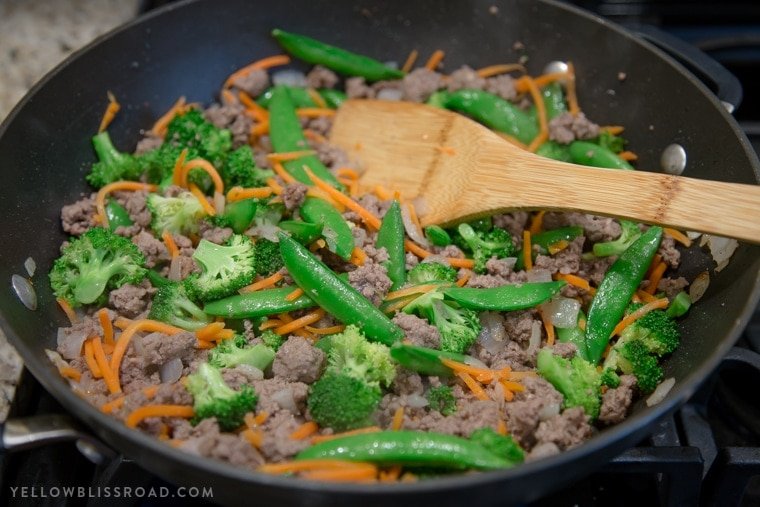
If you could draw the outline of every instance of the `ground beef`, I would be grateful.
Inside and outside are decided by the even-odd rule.
[[[302,121],[303,128],[311,130],[324,137],[328,137],[333,123],[332,117],[322,115],[314,118],[304,118]]]
[[[307,186],[299,182],[292,182],[294,183],[289,183],[284,186],[281,196],[285,207],[289,212],[299,208],[304,201],[308,188]]]
[[[363,77],[352,77],[345,80],[345,88],[346,94],[349,99],[360,98],[375,98],[375,91],[372,87],[368,85]]]
[[[138,141],[135,151],[135,155],[140,155],[148,152],[158,148],[163,144],[163,138],[153,133],[152,129],[151,131],[146,132],[144,137]]]
[[[349,273],[349,283],[359,292],[376,306],[380,305],[393,284],[387,274],[387,270],[385,266],[372,262],[364,262],[366,263]]]
[[[492,218],[493,226],[507,230],[515,238],[521,240],[523,231],[527,226],[530,215],[528,212],[522,211],[514,211],[516,212],[494,215]]]
[[[174,438],[184,439],[180,449],[200,456],[228,462],[234,466],[254,469],[264,463],[264,459],[259,453],[243,436],[230,433],[221,433],[215,419],[205,419],[189,431],[189,435],[185,437],[182,433],[175,432]]]
[[[323,164],[331,168],[336,168],[349,166],[353,165],[345,151],[340,148],[329,143],[323,143],[325,142],[316,144],[317,156]]]
[[[95,197],[96,193],[81,199],[72,204],[63,206],[61,210],[61,218],[63,230],[68,233],[75,236],[81,235],[91,228],[95,226],[94,215],[96,214]]]
[[[393,201],[390,200],[380,200],[373,194],[365,194],[358,198],[359,204],[375,216],[382,219]],[[359,215],[352,211],[347,211],[343,213],[344,218],[356,224],[361,224],[364,222]]]
[[[193,397],[184,386],[182,382],[177,382],[169,384],[165,383],[160,384],[155,396],[152,398],[151,403],[164,404],[189,405],[193,403]]]
[[[516,258],[510,258],[500,259],[493,257],[487,261],[485,266],[488,274],[496,276],[509,277],[513,273],[513,269],[516,263]]]
[[[248,145],[250,137],[250,132],[254,122],[252,118],[245,114],[245,110],[239,103],[233,104],[214,104],[204,111],[204,117],[210,122],[219,128],[228,129],[232,135],[232,145],[234,149],[244,145]]]
[[[567,409],[560,414],[540,423],[536,431],[535,436],[539,443],[543,444],[549,442],[553,443],[562,450],[566,450],[578,446],[593,435],[593,429],[589,423],[588,418],[582,407],[573,407]]]
[[[547,230],[568,226],[580,226],[584,229],[586,238],[592,243],[610,241],[618,238],[621,233],[621,227],[615,219],[574,212],[563,213],[553,212],[548,212],[544,215],[543,222],[544,228]]]
[[[362,227],[352,227],[351,232],[356,246],[360,248],[364,249],[366,245],[372,246],[370,237],[366,229]],[[383,262],[381,261],[374,261],[377,262]],[[386,255],[386,261],[387,259],[387,253]]]
[[[633,398],[633,389],[636,384],[636,378],[631,375],[622,375],[620,378],[620,385],[616,388],[607,390],[602,396],[602,402],[599,417],[600,422],[608,424],[615,424],[624,420]]]
[[[436,91],[442,87],[443,83],[441,74],[423,67],[414,70],[409,73],[403,78],[402,83],[403,99],[408,101],[417,102],[424,102]]]
[[[305,410],[306,400],[308,392],[308,385],[301,382],[289,382],[277,377],[273,378],[253,381],[252,385],[259,398],[257,406],[257,411],[264,411],[273,414],[281,410],[289,410],[291,407],[281,405],[277,400],[285,394],[291,394],[297,410],[300,414]]]
[[[678,293],[689,285],[689,282],[683,277],[679,277],[677,278],[663,278],[659,281],[658,285],[657,290],[665,293],[667,297],[671,298],[675,297]]]
[[[338,84],[339,79],[336,73],[320,65],[316,65],[306,76],[306,83],[307,87],[318,89],[319,88],[333,88]]]
[[[507,334],[511,340],[521,343],[527,343],[531,335],[534,322],[538,322],[540,320],[535,309],[529,309],[527,310],[509,312],[504,315],[504,324]]]
[[[561,114],[550,121],[548,126],[550,139],[562,144],[568,144],[577,139],[590,139],[599,136],[599,126],[586,118],[585,114],[581,112],[576,115],[567,112]]]
[[[150,225],[152,217],[150,212],[147,207],[147,191],[124,191],[122,192],[115,192],[114,196],[118,203],[122,205],[127,211],[134,224],[144,228]]]
[[[680,263],[681,252],[677,249],[675,240],[670,235],[664,234],[662,238],[658,252],[662,256],[662,260],[668,264],[672,268],[677,268]]]
[[[169,260],[169,255],[164,243],[145,230],[143,230],[131,239],[137,246],[146,258],[145,267],[152,268]]]
[[[424,390],[422,378],[419,374],[403,368],[399,368],[391,386],[391,390],[398,395],[422,394]]]
[[[607,270],[614,262],[618,258],[615,256],[609,256],[611,257],[596,258],[596,257],[590,260],[582,260],[578,275],[590,281],[595,285],[597,285],[601,283]]]
[[[575,356],[577,352],[577,347],[574,343],[570,342],[556,342],[551,349],[553,354],[564,358],[569,359]]]
[[[513,101],[517,96],[517,92],[515,86],[515,80],[510,75],[505,74],[494,77],[487,78],[484,90],[496,95],[506,100]]]
[[[411,252],[407,252],[405,255],[405,268],[407,271],[410,270],[419,263],[419,258]]]
[[[323,351],[315,347],[307,340],[299,336],[291,335],[279,349],[276,354],[272,368],[275,376],[286,381],[312,383],[318,379],[322,371],[325,361],[325,355]]]
[[[248,93],[251,97],[256,98],[266,90],[270,85],[268,73],[264,70],[256,69],[244,76],[237,79],[232,82],[234,86]]]
[[[201,272],[200,268],[193,258],[191,257],[180,255],[175,262],[179,263],[180,280],[183,280],[193,273],[199,273]],[[170,269],[169,266],[165,266],[161,273],[163,277],[168,275]]]
[[[549,457],[559,454],[561,451],[555,443],[551,442],[544,442],[537,445],[530,451],[525,458],[526,462],[530,462]]]
[[[441,335],[437,328],[429,324],[426,320],[410,314],[399,312],[393,317],[392,321],[403,330],[405,335],[405,339],[414,345],[438,349],[440,346]]]
[[[503,349],[493,352],[486,349],[477,341],[470,352],[486,364],[489,368],[498,369],[509,367],[517,371],[531,370],[533,362],[524,349],[516,342],[508,340]]]
[[[281,411],[269,417],[262,426],[263,438],[260,450],[268,462],[275,462],[290,458],[310,445],[310,439],[294,439],[289,436],[304,422],[302,418],[296,417],[291,413],[286,411]]]
[[[186,364],[193,355],[197,342],[194,333],[185,331],[171,335],[155,332],[147,335],[139,339],[139,353],[143,358],[146,367],[153,366],[159,366],[175,358],[179,358]]]
[[[482,90],[486,85],[486,80],[478,75],[477,72],[468,66],[463,66],[450,74],[447,83],[447,89],[452,92],[462,89],[473,89]]]
[[[496,429],[502,417],[498,404],[492,401],[469,399],[465,400],[459,399],[457,406],[457,411],[449,416],[444,416],[436,411],[430,411],[420,418],[410,417],[405,417],[403,423],[403,429],[437,432],[467,437],[477,429],[485,427]]]
[[[244,386],[250,386],[255,381],[261,380],[263,377],[263,373],[252,368],[249,368],[245,365],[239,365],[232,368],[226,368],[222,370],[222,375],[225,382],[229,387],[235,390],[239,390]]]
[[[546,269],[552,274],[558,273],[569,274],[578,272],[580,268],[582,251],[585,238],[581,236],[575,239],[564,249],[552,256],[539,254],[536,258],[534,265],[534,269]]]
[[[441,247],[432,245],[430,248],[433,253],[440,256],[454,258],[464,258],[465,256],[464,252],[458,247],[455,245],[451,244]]]
[[[201,238],[219,245],[224,244],[233,234],[233,230],[228,227],[221,227],[215,226],[204,220],[199,223],[200,225],[199,230]],[[186,255],[184,251],[180,254]],[[190,242],[190,247],[192,247],[192,242]],[[191,251],[190,255],[192,255]]]
[[[157,367],[146,368],[145,358],[143,354],[137,352],[137,346],[131,345],[128,349],[121,363],[119,379],[123,390],[125,394],[130,393],[148,386],[160,383],[160,375]]]
[[[528,451],[536,444],[535,432],[541,420],[559,408],[563,400],[562,395],[548,382],[540,377],[527,377],[521,381],[526,390],[515,394],[515,400],[506,405],[507,423],[511,433],[521,446]]]
[[[102,335],[102,329],[98,321],[86,315],[71,326],[66,328],[62,328],[57,337],[57,350],[63,358],[71,360],[81,357],[82,344],[83,342],[82,338],[86,338],[96,335]]]
[[[108,299],[110,307],[120,314],[128,318],[134,318],[146,311],[151,300],[151,295],[154,291],[149,284],[144,283],[138,286],[130,284],[126,284],[118,288],[111,291]]]

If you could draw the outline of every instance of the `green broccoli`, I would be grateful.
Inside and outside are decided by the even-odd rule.
[[[620,219],[621,230],[621,234],[616,240],[594,244],[593,249],[593,255],[597,257],[604,257],[621,254],[642,235],[637,223]]]
[[[601,374],[601,384],[610,388],[615,388],[619,386],[621,381],[619,376],[613,369],[609,368],[605,368]]]
[[[474,442],[479,444],[492,453],[509,461],[513,464],[518,464],[524,462],[524,451],[510,435],[502,435],[498,433],[491,428],[481,428],[476,430],[470,435],[469,439]]]
[[[115,148],[107,131],[103,131],[92,138],[92,142],[98,158],[98,160],[92,167],[91,171],[86,177],[87,181],[96,188],[102,187],[110,183],[120,180],[139,180],[144,170],[144,166],[141,162],[140,158],[127,153],[120,152]]]
[[[408,281],[412,284],[424,284],[432,282],[455,282],[457,279],[457,271],[450,266],[436,262],[423,262],[413,267],[408,274]]]
[[[51,286],[56,296],[65,300],[73,306],[94,303],[103,295],[104,291],[117,288],[127,283],[137,284],[146,276],[146,270],[143,266],[145,260],[143,255],[134,243],[104,228],[97,227],[89,230],[78,239],[74,239],[64,248],[60,257],[56,259],[49,274]]]
[[[177,161],[184,148],[178,145],[171,143],[164,143],[159,147],[140,156],[140,159],[145,167],[145,173],[149,182],[161,185],[162,188],[172,183],[173,172]],[[184,160],[191,160],[199,157],[198,152],[195,148],[189,148]]]
[[[191,331],[198,330],[213,320],[201,310],[188,296],[183,283],[167,281],[159,286],[153,298],[149,314],[149,318]]]
[[[253,249],[253,264],[256,274],[264,276],[271,275],[283,267],[283,262],[278,243],[260,237],[256,239]]]
[[[415,299],[405,306],[403,312],[411,314],[416,314],[426,319],[439,330],[441,337],[441,350],[463,354],[474,344],[481,330],[481,326],[477,312],[464,308],[453,306],[457,303],[446,301],[442,293],[437,291],[431,291]]]
[[[193,255],[193,259],[200,265],[203,273],[190,275],[185,281],[188,291],[193,298],[203,301],[208,301],[220,299],[235,293],[240,288],[251,283],[255,275],[254,266],[254,251],[253,244],[247,236],[235,234],[230,237],[225,245],[218,245],[203,239],[199,243]]]
[[[371,416],[377,407],[382,397],[380,387],[369,385],[353,377],[328,372],[313,384],[310,388],[307,403],[312,418],[322,427],[329,427],[336,431],[343,431],[358,428],[370,424]]]
[[[388,347],[382,344],[369,342],[355,325],[349,325],[343,332],[330,336],[330,345],[327,355],[327,370],[334,373],[351,377],[360,380],[369,385],[375,386],[380,385],[387,387],[391,384],[396,374],[396,369]]]
[[[209,161],[213,166],[218,168],[222,167],[232,146],[232,137],[229,130],[219,128],[204,119],[202,113],[194,108],[182,114],[176,116],[168,123],[165,144],[170,144],[183,148],[194,148],[197,152],[197,156]]]
[[[258,344],[250,347],[244,336],[237,335],[232,338],[223,341],[210,352],[208,361],[210,365],[218,368],[233,368],[239,365],[247,365],[252,366],[262,371],[267,369],[273,362],[275,355],[275,351],[266,345]]]
[[[249,146],[244,145],[230,153],[221,169],[221,176],[227,189],[235,186],[246,187],[259,187],[266,186],[268,179],[274,177],[274,172],[270,170],[258,168],[255,163],[252,150]]]
[[[207,363],[202,363],[196,372],[188,376],[185,386],[194,399],[194,407],[195,415],[191,423],[196,424],[206,418],[215,417],[222,431],[233,431],[242,425],[245,414],[253,410],[258,400],[256,393],[250,386],[244,386],[238,391],[231,389],[225,382],[220,371]]]
[[[433,387],[429,389],[426,396],[430,410],[439,411],[442,415],[447,416],[454,414],[457,409],[456,399],[452,392],[452,388],[442,384],[441,386]]]
[[[624,138],[615,135],[607,131],[602,131],[599,136],[591,141],[592,142],[606,148],[614,153],[619,153],[623,151],[627,142]]]
[[[502,258],[514,256],[515,252],[515,247],[509,232],[503,229],[496,227],[489,231],[484,232],[476,231],[470,224],[464,223],[459,225],[458,230],[459,234],[472,252],[475,264],[474,271],[478,273],[483,273],[486,269],[486,262],[493,257]]]
[[[147,200],[147,207],[152,216],[151,228],[158,234],[168,231],[174,234],[188,235],[198,232],[200,219],[205,215],[205,211],[197,198],[191,192],[182,192],[176,197],[166,197],[153,193],[149,194]]]
[[[593,364],[577,356],[569,360],[553,354],[550,349],[540,349],[537,358],[537,369],[539,374],[548,381],[563,395],[565,408],[578,406],[582,407],[587,415],[593,420],[597,418],[601,404],[600,391],[601,385],[601,375]]]
[[[281,347],[285,340],[285,337],[277,334],[271,329],[266,329],[260,337],[262,341],[266,346],[270,348],[276,352]]]
[[[667,316],[666,312],[662,310],[653,310],[633,322],[624,329],[618,342],[632,340],[639,340],[647,349],[652,354],[658,356],[662,356],[673,352],[678,346],[680,339],[680,333],[677,324],[674,320]],[[629,314],[644,305],[638,304],[632,304],[628,309]]]
[[[625,340],[620,339],[610,351],[604,363],[604,367],[622,371],[623,373],[632,374],[636,377],[638,386],[641,391],[645,393],[653,391],[662,379],[664,375],[662,370],[658,364],[657,358],[651,354],[647,348],[641,341],[633,339]]]

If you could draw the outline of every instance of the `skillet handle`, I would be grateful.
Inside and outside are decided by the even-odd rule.
[[[701,50],[685,41],[654,26],[645,24],[630,23],[623,25],[645,40],[653,44],[675,59],[684,66],[710,89],[724,105],[730,114],[741,104],[743,93],[742,86],[738,78],[722,65]]]

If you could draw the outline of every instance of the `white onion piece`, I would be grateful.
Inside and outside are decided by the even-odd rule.
[[[29,277],[33,277],[36,271],[36,264],[33,258],[32,257],[28,257],[24,262],[24,266],[29,276]]]
[[[577,300],[561,296],[556,296],[547,302],[541,305],[542,311],[554,326],[560,328],[574,328],[577,323],[578,315],[581,305]]]
[[[177,357],[172,359],[160,366],[159,371],[160,379],[162,383],[173,383],[179,380],[182,375],[183,369],[183,365],[181,359]]]
[[[687,237],[693,241],[699,238],[702,234],[701,232],[693,231],[687,231],[686,233]]]
[[[57,335],[57,349],[65,359],[73,359],[80,358],[83,344],[87,337],[86,330],[84,329],[77,329],[73,331],[70,331],[71,328],[58,328]]]
[[[307,85],[306,77],[304,73],[300,71],[292,69],[285,69],[273,73],[271,78],[273,85],[281,85],[297,87],[306,87]]]
[[[11,278],[13,288],[20,301],[30,310],[36,310],[38,303],[36,292],[30,281],[28,279],[14,273]]]
[[[215,211],[218,216],[224,214],[225,206],[225,196],[221,193],[215,190],[213,199]]]
[[[529,343],[526,352],[529,356],[533,356],[537,352],[541,342],[541,332],[542,324],[538,321],[534,321],[532,325],[530,338],[529,339]]]
[[[730,258],[738,247],[739,243],[735,239],[716,236],[710,236],[708,243],[710,253],[717,265],[714,271],[718,272],[725,268],[728,264]]]
[[[290,411],[295,414],[299,412],[298,408],[294,399],[293,393],[291,389],[287,388],[276,392],[272,395],[271,399],[276,403],[282,408]]]
[[[697,276],[691,284],[689,288],[689,296],[692,303],[694,303],[701,299],[709,286],[710,280],[709,271],[704,271]]]
[[[429,248],[429,243],[422,233],[413,222],[408,209],[406,205],[401,205],[401,211],[402,219],[405,230],[410,239],[424,248]]]
[[[179,256],[175,256],[171,258],[170,267],[168,275],[168,279],[172,281],[181,281],[181,262]]]
[[[69,367],[68,363],[63,359],[59,353],[53,350],[49,349],[45,349],[46,355],[56,368]]]
[[[535,268],[527,272],[527,282],[551,282],[552,280],[551,272],[549,270],[541,268]]]
[[[484,363],[478,359],[474,357],[470,356],[465,356],[465,364],[479,368],[488,369],[490,368]]]
[[[251,365],[246,364],[243,364],[236,366],[236,370],[243,372],[246,376],[253,380],[262,380],[264,377],[264,373],[259,369]]]
[[[653,406],[659,403],[664,399],[675,384],[675,378],[668,378],[660,383],[653,392],[646,400],[646,405],[649,407]]]
[[[560,414],[560,403],[548,403],[544,405],[538,412],[539,420],[544,421],[549,419]]]
[[[423,395],[415,393],[407,396],[406,398],[407,406],[414,408],[422,408],[428,405],[428,401]]]
[[[379,100],[397,101],[401,100],[403,95],[402,90],[393,88],[384,88],[379,91],[375,97]]]
[[[275,225],[269,224],[265,224],[252,227],[248,230],[246,232],[247,235],[257,237],[262,237],[271,241],[276,242],[280,242],[277,235],[280,229]]]
[[[503,318],[499,313],[493,312],[483,312],[480,316],[480,320],[482,327],[478,340],[483,348],[493,354],[503,350],[506,344],[507,336]]]

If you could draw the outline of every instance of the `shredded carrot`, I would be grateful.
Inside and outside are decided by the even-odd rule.
[[[224,322],[213,322],[195,331],[196,338],[200,340],[211,341],[212,337],[224,328]]]
[[[373,469],[355,468],[357,469],[319,470],[305,472],[301,474],[302,478],[312,480],[334,482],[375,482],[377,474],[377,469]]]
[[[196,158],[189,161],[184,164],[180,171],[181,177],[180,182],[180,186],[188,187],[187,178],[190,171],[194,169],[200,169],[206,172],[211,177],[216,192],[224,193],[224,185],[221,177],[215,167],[211,163],[204,159],[200,158]]]
[[[617,154],[620,159],[627,161],[634,161],[638,160],[638,155],[635,153],[631,151],[623,151]]]
[[[469,365],[449,359],[444,358],[441,359],[441,363],[452,370],[457,373],[461,372],[476,376],[481,381],[488,381],[500,375],[501,371],[492,370]]]
[[[316,176],[308,167],[304,167],[307,174],[317,187],[325,192],[336,201],[344,205],[349,209],[357,213],[365,223],[375,229],[379,229],[381,221],[358,203]]]
[[[569,111],[573,116],[577,116],[580,111],[576,89],[576,78],[574,66],[572,62],[567,62],[567,91],[566,95]]]
[[[143,190],[153,192],[158,189],[157,185],[137,182],[120,180],[106,185],[99,190],[96,197],[96,207],[98,215],[101,217],[101,225],[106,228],[108,227],[108,220],[105,208],[105,202],[106,196],[112,192],[121,190],[126,191],[136,191]]]
[[[100,408],[101,411],[105,413],[110,413],[122,407],[125,401],[125,396],[120,397],[115,399],[102,405]]]
[[[514,394],[511,390],[507,389],[503,389],[505,401],[510,402],[514,400]]]
[[[401,72],[410,72],[415,63],[417,59],[419,54],[417,50],[413,49],[409,54],[401,68]]]
[[[507,435],[508,433],[508,428],[505,421],[503,419],[499,419],[498,423],[497,424],[496,432],[501,435]]]
[[[386,189],[382,186],[380,185],[376,185],[373,190],[376,196],[382,200],[389,200],[393,198],[393,195]]]
[[[269,463],[261,465],[257,470],[264,473],[277,474],[294,473],[317,470],[342,469],[351,469],[359,467],[366,468],[375,468],[374,464],[335,459],[323,458],[321,459],[306,459],[294,461],[289,461],[277,463]]]
[[[120,109],[120,105],[111,91],[107,91],[108,100],[109,100],[108,104],[103,116],[99,127],[98,132],[102,132],[107,129],[107,128],[113,120]]]
[[[679,231],[675,229],[669,228],[663,228],[663,232],[672,237],[676,241],[682,244],[686,247],[690,247],[692,242],[690,238],[686,235]]]
[[[563,280],[569,284],[584,290],[590,293],[591,295],[595,294],[596,290],[595,288],[591,287],[589,281],[586,280],[576,275],[568,274],[564,274],[558,273],[554,276],[556,280]]]
[[[398,290],[390,292],[386,295],[386,300],[392,300],[400,298],[414,294],[423,293],[429,292],[439,287],[439,284],[430,284],[426,285],[421,285],[413,286]]]
[[[391,467],[386,471],[381,471],[379,477],[380,480],[384,482],[393,482],[397,481],[401,473],[402,469],[401,465],[395,465]]]
[[[94,353],[93,346],[90,339],[84,342],[84,353],[85,361],[94,379],[102,378],[102,374],[95,358]]]
[[[515,71],[519,71],[524,73],[527,72],[525,66],[516,62],[511,64],[498,64],[489,66],[479,69],[476,71],[479,77],[484,78],[490,77]]]
[[[638,296],[640,300],[646,303],[652,302],[658,299],[657,297],[643,290],[637,290],[635,294]]]
[[[127,328],[133,321],[124,317],[118,317],[114,322],[114,326],[122,330]]]
[[[401,429],[403,425],[404,417],[404,406],[399,406],[395,411],[392,419],[391,430],[397,431]]]
[[[56,301],[60,307],[64,312],[69,320],[72,326],[77,323],[79,319],[78,316],[69,303],[65,299],[61,298],[57,298]]]
[[[252,446],[258,449],[263,445],[264,434],[259,430],[245,429],[241,434]]]
[[[264,424],[269,417],[269,413],[265,411],[260,411],[253,419],[254,424],[259,425],[260,425]]]
[[[309,96],[318,108],[328,108],[327,104],[322,96],[313,88],[310,87],[306,90]]]
[[[194,414],[193,406],[164,404],[158,404],[154,405],[145,405],[136,409],[129,414],[125,420],[126,427],[135,428],[143,420],[150,417],[174,417],[191,418]]]
[[[455,284],[459,287],[463,287],[468,282],[471,277],[471,273],[467,271]]]
[[[382,431],[381,427],[375,426],[371,426],[348,431],[326,435],[321,435],[313,436],[310,440],[311,444],[315,444],[335,439],[353,435],[377,432]]]
[[[289,437],[294,440],[301,440],[305,439],[317,432],[319,428],[316,422],[312,421],[308,421],[299,426],[296,430],[291,433]]]
[[[548,244],[547,250],[550,255],[554,255],[564,250],[569,246],[569,242],[563,239],[549,245]]]
[[[306,118],[329,117],[335,116],[337,110],[326,108],[296,108],[296,114],[300,117]]]
[[[182,185],[182,175],[183,169],[188,152],[187,148],[182,149],[175,162],[172,173],[172,180],[173,184],[178,186]]]
[[[195,196],[201,205],[205,213],[211,216],[215,216],[216,212],[215,208],[211,205],[206,197],[200,189],[195,184],[191,183],[189,187],[190,192]]]
[[[429,70],[434,71],[439,65],[445,57],[445,52],[439,49],[435,50],[426,63],[424,67]]]
[[[551,346],[555,341],[555,330],[553,325],[546,316],[544,311],[540,312],[544,327],[546,331],[547,335],[547,344]]]
[[[548,122],[546,108],[538,86],[530,76],[525,76],[520,79],[525,81],[527,85],[537,111],[539,123],[539,133],[533,141],[528,146],[528,151],[535,152],[541,144],[548,139]]]
[[[272,188],[268,187],[244,188],[236,186],[229,190],[226,197],[228,202],[232,202],[250,198],[261,199],[271,196],[273,192]]]
[[[122,333],[116,343],[111,359],[110,366],[118,378],[119,371],[121,362],[128,346],[134,334],[141,331],[152,331],[170,335],[173,335],[184,331],[177,327],[153,320],[145,319],[133,321]]]
[[[271,188],[274,194],[279,195],[283,192],[283,188],[274,178],[270,178],[266,180],[267,185]]]
[[[318,335],[327,335],[339,333],[345,330],[345,325],[337,325],[328,327],[320,328],[313,327],[308,325],[303,328],[312,333]]]
[[[367,258],[366,254],[359,246],[355,246],[353,250],[350,258],[350,262],[357,266],[363,266]]]
[[[250,135],[252,142],[258,137],[268,134],[270,127],[270,123],[269,119],[266,119],[251,126]]]
[[[274,329],[275,333],[282,335],[290,333],[307,325],[315,323],[324,317],[325,311],[321,308],[283,325]]]
[[[242,90],[238,90],[238,97],[243,106],[252,113],[253,118],[259,122],[263,122],[269,118],[269,114],[267,110],[261,106],[246,92]]]
[[[410,240],[406,239],[405,242],[405,249],[410,252],[423,259],[433,254]],[[446,260],[452,267],[471,269],[474,267],[474,261],[470,259],[447,257]]]
[[[176,115],[181,114],[185,111],[186,101],[185,97],[180,97],[174,105],[163,115],[156,121],[151,129],[152,133],[162,138],[165,136],[168,125]]]
[[[298,287],[286,296],[285,299],[287,301],[293,301],[297,299],[303,295],[304,293],[303,289],[302,288]]]
[[[281,162],[279,163],[290,161],[297,160],[303,157],[316,154],[315,150],[298,150],[300,151],[285,152],[275,153],[271,153],[266,156],[267,159],[272,162]],[[287,174],[292,177],[289,173],[285,173]]]
[[[98,311],[98,316],[99,322],[103,330],[103,342],[107,344],[114,345],[114,333],[113,328],[108,312],[104,307]]]
[[[119,380],[118,373],[109,365],[104,351],[103,351],[101,339],[96,336],[91,341],[92,344],[94,357],[102,375],[105,383],[110,392],[113,394],[122,392]]]
[[[554,72],[535,77],[534,81],[538,87],[543,87],[551,83],[559,80],[563,80],[567,78],[567,72]]]
[[[619,334],[629,325],[651,311],[664,308],[668,306],[669,302],[668,298],[662,298],[646,304],[628,315],[619,322],[612,332],[611,337]]]
[[[264,330],[280,326],[281,325],[285,323],[282,320],[278,319],[269,319],[265,321],[259,326],[259,329],[263,331]]]
[[[231,91],[227,89],[223,89],[221,93],[222,101],[224,103],[227,105],[231,105],[235,104],[239,101]]]
[[[295,183],[296,179],[289,173],[279,161],[273,161],[272,166],[275,172],[286,184]]]
[[[637,292],[632,295],[631,300],[634,303],[641,303],[641,299],[638,294],[638,292]]]
[[[68,366],[64,366],[59,368],[59,372],[63,377],[71,379],[77,382],[81,381],[81,372],[72,367]]]
[[[217,342],[233,338],[235,335],[235,331],[231,329],[222,329],[222,330],[212,337],[212,340],[217,341]]]
[[[203,350],[211,349],[216,347],[216,345],[214,342],[202,340],[197,340],[196,346],[194,346],[198,349]]]
[[[523,257],[525,269],[528,271],[532,270],[533,264],[532,257],[531,234],[529,230],[523,230]]]
[[[265,70],[273,67],[286,65],[290,63],[290,57],[286,55],[273,55],[256,61],[239,69],[230,75],[225,81],[222,88],[228,88],[234,85],[238,79],[246,77],[255,70]]]
[[[654,269],[661,263],[662,259],[662,258],[661,254],[657,253],[658,254],[655,254],[650,264],[646,274],[645,278],[649,279]]]
[[[324,136],[317,132],[309,128],[303,130],[304,135],[306,138],[308,140],[315,143],[326,143],[328,140]]]
[[[653,294],[657,291],[657,287],[662,277],[668,266],[666,262],[662,261],[653,269],[649,279],[649,283],[644,290],[645,293]]]
[[[484,400],[490,399],[478,382],[469,375],[468,373],[459,371],[461,372],[456,372],[456,375],[464,382],[466,386],[470,389],[477,399]]]
[[[579,319],[578,322],[578,327],[583,331],[587,330],[586,329],[586,319]]]
[[[273,286],[277,283],[283,279],[283,274],[279,271],[267,277],[252,284],[242,288],[237,292],[241,293],[245,293],[252,292]]]
[[[531,223],[529,229],[530,233],[533,235],[537,234],[541,232],[543,227],[543,218],[545,214],[546,210],[541,210],[535,214],[532,218]]]
[[[359,173],[355,169],[348,167],[340,167],[335,171],[337,175],[343,177],[347,177],[354,180],[358,180],[360,177]]]
[[[162,234],[162,238],[169,252],[172,259],[179,256],[179,250],[174,239],[172,234],[168,230],[164,230]]]
[[[600,131],[606,132],[613,135],[617,135],[622,134],[622,132],[626,129],[622,126],[612,125],[614,126],[606,126],[600,127]]]

